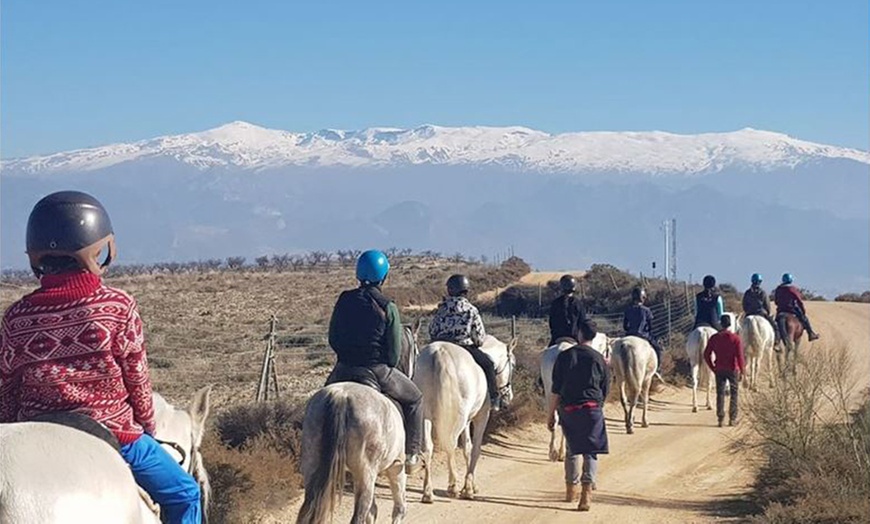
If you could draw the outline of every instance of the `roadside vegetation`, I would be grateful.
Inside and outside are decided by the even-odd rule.
[[[818,351],[815,358],[800,361],[795,376],[777,382],[776,387],[753,393],[749,402],[747,436],[740,446],[760,451],[762,462],[755,482],[754,501],[763,511],[752,519],[758,524],[837,524],[870,522],[870,391],[859,392],[855,390],[855,382],[850,379],[852,366],[860,364],[849,359],[849,349],[841,346]]]

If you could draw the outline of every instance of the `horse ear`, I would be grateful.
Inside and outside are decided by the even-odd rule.
[[[192,426],[192,431],[197,447],[201,442],[205,430],[205,423],[210,411],[210,397],[212,386],[209,385],[197,391],[188,409],[188,414],[190,415]]]

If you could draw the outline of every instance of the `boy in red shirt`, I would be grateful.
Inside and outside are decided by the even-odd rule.
[[[105,286],[100,277],[116,254],[113,230],[108,214],[99,201],[87,194],[73,190],[50,194],[37,203],[28,219],[26,244],[32,270],[40,281],[40,288],[10,306],[3,316],[0,337],[0,423],[27,421],[48,413],[71,412],[89,416],[112,432],[121,445],[120,451],[138,484],[160,505],[165,521],[171,524],[199,524],[202,520],[199,484],[154,440],[155,418],[142,322],[134,299],[123,291]],[[98,259],[104,251],[107,256],[102,263]]]
[[[717,415],[719,428],[723,426],[725,413],[724,406],[726,382],[730,390],[729,426],[736,425],[738,414],[738,384],[745,370],[745,358],[741,338],[735,333],[729,331],[731,320],[728,315],[723,315],[720,319],[722,330],[711,337],[704,352],[704,358],[710,369],[714,371],[716,379],[717,405]]]

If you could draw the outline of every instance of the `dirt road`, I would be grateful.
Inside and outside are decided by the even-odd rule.
[[[753,471],[752,458],[731,451],[730,447],[739,434],[737,429],[715,427],[715,415],[710,410],[691,414],[691,392],[686,388],[672,388],[657,395],[651,404],[650,429],[638,428],[634,435],[626,435],[621,421],[622,411],[618,405],[608,405],[607,412],[611,454],[601,458],[598,482],[599,489],[594,494],[592,511],[586,515],[575,512],[575,504],[563,503],[564,486],[562,465],[547,461],[547,433],[543,427],[532,427],[497,436],[486,446],[478,470],[479,497],[473,501],[450,499],[445,496],[446,472],[443,465],[436,472],[436,502],[431,505],[420,504],[422,480],[419,476],[409,480],[407,523],[471,523],[488,522],[511,523],[612,522],[650,523],[737,522],[744,507],[739,498],[750,489]],[[867,370],[870,345],[870,304],[810,303],[808,307],[810,316],[826,344],[848,343],[856,360],[855,376],[860,377],[864,386],[870,386]],[[381,521],[387,521],[392,505],[387,489],[380,487],[378,498]],[[352,497],[345,496],[335,522],[349,522]],[[299,501],[276,519],[281,522],[293,521],[298,509]],[[812,348],[804,346],[806,351],[823,349],[824,344],[818,343]]]

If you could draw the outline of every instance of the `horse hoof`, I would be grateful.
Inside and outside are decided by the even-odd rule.
[[[558,453],[554,452],[550,452],[549,455],[549,460],[555,462],[561,461],[560,460]]]
[[[693,407],[692,410],[693,413],[697,413],[698,412],[698,408],[697,407]]]
[[[712,406],[708,406],[707,405],[706,410],[711,411],[713,409]]]
[[[466,500],[474,500],[475,496],[473,491],[465,489],[464,488],[460,494],[460,498]]]
[[[459,495],[459,491],[457,490],[455,486],[453,487],[448,487],[447,494],[450,498],[455,498]]]
[[[632,427],[627,427],[626,429],[626,433],[629,434],[633,434],[634,432]]]
[[[422,497],[421,502],[425,504],[431,504],[435,501],[433,501],[433,497],[431,493],[424,493]]]
[[[643,422],[642,425],[643,428],[647,428],[649,427],[649,423],[647,422]]]

